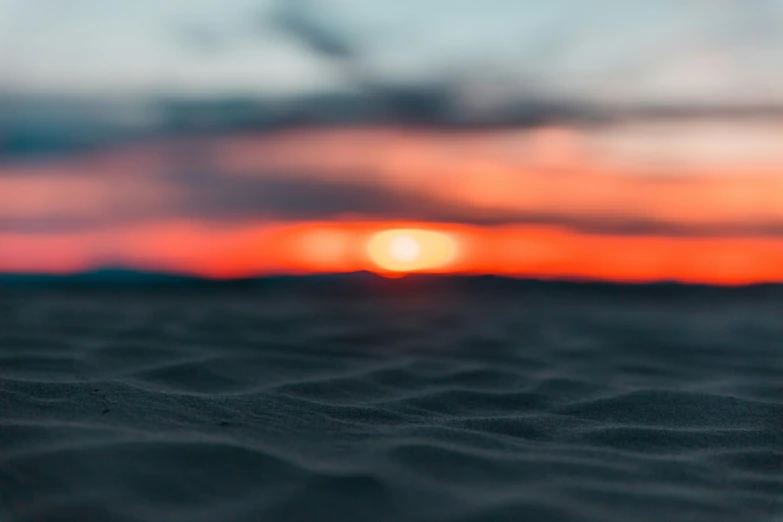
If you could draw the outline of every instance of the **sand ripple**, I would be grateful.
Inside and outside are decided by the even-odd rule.
[[[272,291],[193,290],[186,292],[13,290],[0,295],[0,520],[9,521],[411,521],[777,521],[783,511],[783,299],[754,299],[726,289],[705,300],[684,290],[664,296],[626,292],[610,296],[577,291],[483,292],[417,290],[349,298],[276,289]]]

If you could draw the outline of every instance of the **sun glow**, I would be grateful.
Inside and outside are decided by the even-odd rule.
[[[367,253],[371,260],[382,269],[395,272],[408,272],[434,270],[445,265],[455,256],[455,242],[448,236],[442,233],[433,231],[413,229],[396,229],[381,232],[373,235],[367,246]]]

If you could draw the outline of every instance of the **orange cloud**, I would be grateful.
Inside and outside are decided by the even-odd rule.
[[[216,218],[239,215],[251,218],[319,219],[360,212],[367,219],[409,219],[466,222],[527,223],[544,222],[592,229],[636,231],[657,229],[662,233],[768,235],[783,232],[783,153],[762,163],[740,162],[741,155],[718,165],[709,161],[710,149],[701,144],[702,169],[694,157],[680,157],[680,162],[657,164],[647,152],[634,164],[629,159],[626,133],[635,136],[632,129],[601,137],[602,131],[585,132],[569,129],[451,133],[397,129],[360,129],[302,130],[270,135],[216,138],[140,145],[27,169],[0,165],[0,220],[16,224],[76,220],[95,225],[151,219]],[[360,204],[372,196],[378,204]]]

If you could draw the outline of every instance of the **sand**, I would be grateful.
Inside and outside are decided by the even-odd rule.
[[[347,291],[330,285],[276,285],[242,288],[0,288],[0,521],[46,521],[378,521],[668,521],[779,521],[783,515],[783,292],[673,288],[653,290],[556,285],[450,284],[430,285],[415,281]]]

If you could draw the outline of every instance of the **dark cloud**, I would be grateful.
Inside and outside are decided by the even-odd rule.
[[[273,19],[278,27],[296,37],[318,55],[339,60],[354,60],[358,58],[358,52],[346,37],[328,29],[323,25],[318,23],[311,13],[315,10],[308,3],[301,0],[283,0],[278,3],[278,8]]]
[[[391,190],[387,188],[368,184],[309,180],[304,181],[281,178],[265,178],[232,180],[228,182],[218,179],[199,179],[182,187],[186,195],[181,209],[188,214],[215,218],[276,217],[299,220],[332,218],[343,214],[359,214],[383,218],[406,215],[424,217],[424,209],[432,206],[432,201],[423,196]]]
[[[337,67],[344,78],[360,91],[360,96],[372,100],[371,106],[359,119],[371,120],[380,116],[382,120],[394,122],[402,121],[411,124],[439,126],[453,126],[466,121],[455,101],[455,95],[461,88],[456,78],[440,78],[436,76],[417,84],[404,84],[390,81],[379,74],[362,53],[360,47],[347,36],[324,23],[313,13],[318,11],[305,0],[281,0],[279,9],[273,19],[278,28],[297,39],[316,55],[330,61]],[[529,120],[521,117],[517,123],[522,126],[531,125]]]

